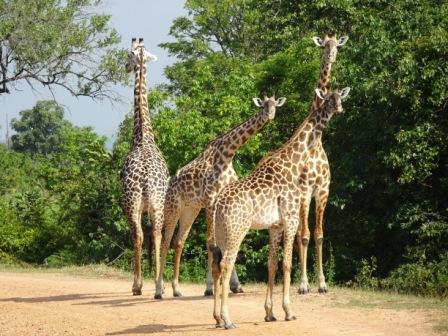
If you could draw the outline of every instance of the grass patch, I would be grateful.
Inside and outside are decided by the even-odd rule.
[[[380,309],[403,310],[415,311],[420,310],[428,313],[429,322],[435,332],[448,335],[448,299],[439,299],[432,297],[423,297],[379,291],[370,290],[354,289],[332,287],[332,292],[335,292],[334,300],[331,300],[333,306],[344,308],[350,307],[358,309]]]
[[[0,272],[7,272],[30,273],[34,272],[39,273],[53,273],[64,274],[72,276],[79,276],[93,278],[118,279],[123,280],[128,280],[132,278],[131,273],[109,266],[102,264],[93,264],[81,266],[66,266],[58,268],[37,266],[23,263],[24,264],[0,264]]]

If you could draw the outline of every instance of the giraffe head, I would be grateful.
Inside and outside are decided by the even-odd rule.
[[[313,40],[317,46],[324,48],[324,54],[323,56],[325,61],[332,63],[336,62],[337,48],[341,46],[342,46],[347,42],[348,38],[348,36],[343,36],[338,39],[337,39],[335,34],[326,34],[323,40],[319,37],[313,37]]]
[[[280,107],[284,105],[286,98],[282,97],[276,100],[274,96],[269,98],[265,96],[263,100],[257,97],[253,99],[254,104],[258,107],[263,108],[263,112],[267,115],[270,120],[274,119],[276,111],[276,107]]]
[[[339,113],[343,113],[342,102],[342,100],[346,98],[347,97],[350,90],[350,89],[351,88],[347,87],[343,89],[339,91],[340,90],[329,91],[328,93],[324,93],[321,89],[315,89],[316,94],[319,98],[323,100],[325,105],[328,107],[328,111],[330,114]]]
[[[133,72],[131,71],[137,72],[137,70],[140,65],[152,60],[156,61],[157,57],[146,50],[143,43],[143,38],[139,38],[138,43],[136,38],[132,38],[131,50],[128,55],[128,59],[125,67],[127,72]]]

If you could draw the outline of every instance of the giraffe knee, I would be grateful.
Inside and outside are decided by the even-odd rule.
[[[284,262],[283,265],[283,271],[286,272],[291,272],[292,265],[291,262]]]
[[[301,242],[303,246],[308,246],[309,242],[309,238],[307,237],[302,237]]]
[[[176,249],[182,249],[184,245],[184,242],[180,239],[176,239],[174,243],[175,250]]]

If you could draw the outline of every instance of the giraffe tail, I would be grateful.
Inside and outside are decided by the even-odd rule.
[[[221,249],[217,246],[215,244],[212,248],[211,246],[211,250],[213,257],[213,266],[216,267],[221,273],[221,269],[220,264],[223,257]]]

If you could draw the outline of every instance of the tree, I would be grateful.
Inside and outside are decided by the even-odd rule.
[[[0,0],[0,94],[8,93],[20,83],[25,82],[34,90],[36,84],[40,84],[52,91],[56,87],[61,87],[75,96],[85,96],[95,98],[107,98],[116,99],[117,95],[111,90],[110,85],[127,80],[124,72],[120,70],[120,60],[124,59],[124,51],[114,48],[119,41],[119,37],[116,31],[108,26],[110,15],[95,14],[95,6],[100,4],[102,0],[38,0],[30,2],[25,0]]]
[[[61,143],[62,134],[65,127],[69,127],[68,123],[64,120],[64,109],[54,101],[38,101],[36,105],[31,109],[21,111],[19,120],[13,119],[11,122],[12,127],[17,133],[11,136],[13,150],[21,152],[26,152],[36,154],[48,155],[59,150]]]
[[[331,32],[350,35],[350,41],[343,49],[333,70],[331,87],[352,85],[353,91],[344,106],[347,116],[334,121],[325,132],[324,143],[332,168],[332,189],[326,213],[326,241],[331,241],[336,264],[336,278],[340,281],[352,280],[364,260],[374,256],[378,262],[375,276],[385,277],[402,263],[434,264],[441,268],[447,263],[448,208],[446,168],[448,164],[448,126],[446,117],[448,102],[448,73],[443,61],[448,55],[448,6],[445,2],[424,0],[377,1],[361,2],[230,0],[220,2],[187,0],[186,5],[189,15],[174,21],[170,32],[176,40],[162,45],[179,60],[166,71],[170,82],[168,89],[177,105],[169,118],[174,121],[185,114],[182,102],[192,111],[206,111],[207,118],[201,118],[201,136],[210,130],[218,119],[223,125],[230,121],[218,114],[220,104],[214,98],[233,90],[227,85],[219,86],[235,68],[235,64],[250,64],[246,73],[253,72],[253,81],[243,77],[235,78],[236,83],[254,83],[259,91],[278,92],[288,97],[288,102],[268,129],[269,139],[260,143],[256,155],[275,148],[290,135],[293,127],[302,120],[312,100],[312,89],[318,77],[316,63],[321,57],[318,49],[307,50],[307,43],[313,48],[310,37]],[[161,137],[174,145],[165,145],[170,151],[170,157],[185,156],[191,151],[184,147],[178,152],[175,143],[185,135],[172,133],[165,127]],[[219,70],[211,85],[197,76],[216,66]],[[243,154],[240,173],[246,173],[252,166]],[[409,266],[399,275],[412,279]],[[233,96],[237,99],[247,99],[247,90]]]

